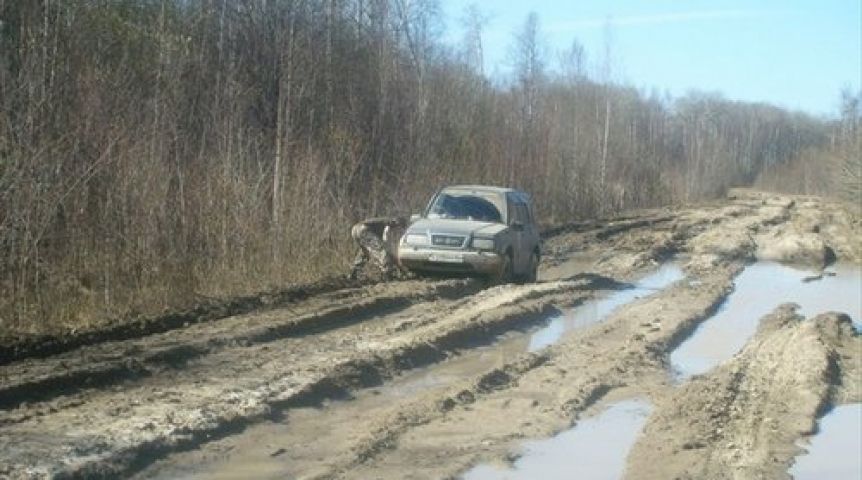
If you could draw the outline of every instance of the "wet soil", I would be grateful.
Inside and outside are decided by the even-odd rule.
[[[187,475],[191,478],[234,478],[253,471],[256,477],[266,478],[272,475],[296,475],[309,469],[296,467],[326,456],[320,454],[319,448],[327,447],[347,436],[355,435],[354,429],[341,427],[354,424],[356,418],[371,417],[391,410],[391,406],[419,395],[449,395],[451,386],[464,379],[475,378],[518,360],[520,356],[562,341],[570,333],[603,321],[616,309],[642,296],[651,295],[682,277],[682,273],[676,265],[668,264],[630,283],[607,284],[614,289],[596,292],[596,298],[584,301],[576,307],[564,309],[561,313],[552,313],[548,322],[538,322],[490,339],[482,345],[457,353],[442,361],[429,366],[405,371],[381,386],[354,392],[348,400],[325,404],[302,411],[300,417],[293,416],[287,421],[270,422],[250,428],[241,435],[202,449],[175,456],[168,462],[159,462],[147,474],[161,479]],[[274,448],[260,449],[260,445],[286,445],[282,454],[273,456],[267,451],[278,451]],[[309,439],[321,446],[308,451]],[[562,321],[566,322],[564,330],[552,326]],[[333,420],[347,414],[345,422]],[[548,332],[557,333],[552,340]],[[537,339],[542,339],[542,345],[538,346]]]
[[[810,287],[840,279],[842,265],[859,265],[861,221],[842,206],[819,199],[781,196],[744,191],[727,201],[682,208],[635,212],[621,218],[559,227],[546,236],[539,284],[489,287],[468,279],[406,281],[325,289],[249,312],[111,338],[15,358],[0,367],[0,477],[163,478],[394,478],[452,478],[483,464],[527,466],[532,442],[608,424],[601,414],[617,403],[640,398],[654,407],[625,462],[624,474],[633,478],[781,478],[801,451],[800,443],[814,433],[817,420],[833,406],[861,402],[862,342],[849,317],[816,311],[843,307],[828,301],[803,316],[764,297],[761,319],[735,356],[678,384],[672,374],[671,353],[719,310],[743,280],[737,275],[758,258],[807,264]],[[637,282],[654,272],[671,273],[652,286]],[[662,264],[674,260],[681,272]]]

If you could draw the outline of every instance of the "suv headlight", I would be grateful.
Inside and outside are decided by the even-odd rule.
[[[428,244],[428,236],[424,234],[419,234],[409,233],[404,236],[403,243],[410,245],[415,245],[419,246]]]
[[[495,243],[493,239],[483,238],[474,238],[471,243],[472,247],[479,250],[495,250]]]

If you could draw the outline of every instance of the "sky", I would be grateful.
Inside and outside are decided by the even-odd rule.
[[[732,100],[764,102],[821,116],[837,116],[841,89],[848,87],[858,93],[862,84],[862,0],[567,0],[439,0],[445,24],[444,41],[455,46],[463,37],[463,12],[468,5],[475,4],[488,19],[482,36],[486,74],[504,76],[510,69],[509,53],[514,35],[520,30],[531,11],[537,13],[543,41],[547,48],[549,63],[576,40],[585,47],[589,72],[598,72],[609,46],[613,81],[650,91],[654,89],[678,97],[690,91],[717,92]]]

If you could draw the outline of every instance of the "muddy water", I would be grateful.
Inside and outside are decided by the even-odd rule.
[[[862,409],[862,403],[838,406],[820,420],[818,433],[811,438],[810,445],[806,446],[807,453],[799,456],[789,471],[795,480],[845,479],[856,480],[862,478]]]
[[[536,351],[559,341],[567,333],[602,321],[617,308],[642,297],[650,295],[685,277],[677,264],[670,263],[663,265],[655,272],[644,277],[635,283],[633,288],[617,291],[567,310],[551,320],[547,325],[534,333],[530,338],[529,351]]]
[[[768,262],[760,262],[746,268],[736,279],[734,291],[715,315],[701,325],[690,338],[680,345],[671,355],[671,362],[679,379],[706,372],[719,363],[734,355],[756,331],[760,318],[771,312],[782,303],[793,302],[800,305],[799,314],[809,317],[828,311],[837,311],[849,314],[858,330],[862,325],[862,272],[859,266],[840,264],[829,268],[822,278],[816,279],[817,273]]]
[[[568,255],[564,261],[558,264],[546,266],[540,269],[539,276],[539,280],[544,281],[552,281],[570,278],[585,272],[595,272],[597,259],[596,255],[579,252],[575,252]]]
[[[510,469],[488,465],[480,465],[470,470],[463,476],[463,480],[518,479],[541,479],[545,480],[581,478],[596,479],[619,479],[623,474],[627,455],[643,426],[651,410],[651,405],[643,400],[629,400],[614,404],[597,417],[583,420],[573,428],[549,439],[525,442],[521,456]]]

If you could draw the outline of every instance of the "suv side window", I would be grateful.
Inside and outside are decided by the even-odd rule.
[[[521,203],[514,203],[514,209],[513,222],[519,222],[525,226],[530,224],[530,220],[529,211],[525,204]]]

